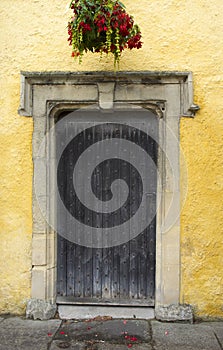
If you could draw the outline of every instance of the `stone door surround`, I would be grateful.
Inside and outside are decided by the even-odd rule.
[[[147,108],[153,111],[159,119],[159,142],[160,148],[158,156],[158,172],[160,176],[157,191],[158,197],[156,239],[156,281],[155,304],[157,310],[165,310],[173,304],[180,310],[180,254],[180,166],[179,159],[180,151],[179,142],[180,138],[179,131],[179,122],[181,117],[193,117],[199,107],[193,103],[193,89],[192,74],[188,72],[142,72],[21,72],[21,102],[19,110],[20,115],[33,118],[34,125],[32,145],[33,151],[34,175],[36,170],[36,161],[40,144],[59,113],[88,105],[95,105],[103,109],[121,108],[126,104],[135,108]],[[56,241],[56,234],[47,224],[40,211],[35,195],[35,190],[33,187],[33,225],[32,248],[32,275],[31,298],[53,303],[56,301],[56,268],[57,264]],[[42,194],[47,203],[47,197],[50,186],[50,179],[47,169],[47,143],[46,152],[42,160],[46,170],[46,181],[43,185]],[[171,210],[176,219],[169,226],[167,221],[171,219],[168,215],[171,200],[173,202]],[[167,154],[172,156],[168,160]]]

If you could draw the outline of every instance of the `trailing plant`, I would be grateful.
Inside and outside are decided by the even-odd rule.
[[[116,0],[71,0],[70,7],[73,12],[73,16],[68,24],[69,43],[72,47],[72,57],[79,57],[79,62],[81,62],[83,54],[87,51],[105,53],[112,53],[114,56],[114,64],[118,63],[120,59],[122,51],[127,48],[131,50],[134,48],[140,49],[142,45],[141,38],[141,32],[139,27],[136,23],[135,25],[133,17],[126,12],[125,7],[120,1]]]

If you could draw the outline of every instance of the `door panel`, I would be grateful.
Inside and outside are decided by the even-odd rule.
[[[72,135],[74,129],[82,134],[77,144],[73,143],[61,157],[57,173],[57,178],[60,196],[66,207],[69,211],[69,215],[64,215],[58,208],[57,217],[59,227],[63,226],[67,232],[72,229],[72,222],[70,218],[70,213],[85,225],[90,242],[95,239],[102,240],[104,248],[97,248],[97,245],[87,247],[70,241],[58,234],[58,253],[57,290],[58,300],[71,301],[77,303],[108,303],[120,305],[154,305],[155,275],[156,216],[148,214],[156,212],[156,189],[157,175],[153,168],[148,174],[149,190],[146,194],[147,198],[148,225],[144,229],[147,218],[144,214],[140,214],[137,225],[129,219],[136,214],[141,204],[144,188],[139,171],[131,164],[133,160],[131,147],[124,149],[128,161],[119,158],[117,154],[112,158],[107,159],[96,166],[90,180],[85,178],[86,168],[75,173],[74,163],[82,153],[96,143],[96,147],[92,155],[92,161],[97,159],[97,153],[103,145],[99,141],[106,139],[127,140],[142,148],[144,151],[139,159],[141,171],[146,171],[146,163],[148,153],[155,165],[157,161],[157,142],[158,128],[157,117],[153,114],[148,112],[142,119],[134,117],[130,127],[127,121],[132,120],[129,114],[123,117],[122,123],[114,121],[112,116],[107,115],[106,118],[112,120],[105,123],[94,122],[94,129],[91,124],[87,127],[87,122],[78,122],[70,119],[64,123],[65,132]],[[83,206],[79,198],[74,196],[73,189],[70,184],[72,181],[77,184],[81,190],[86,191],[86,180],[91,181],[91,190],[99,200],[95,201],[95,206],[93,211]],[[126,200],[123,205],[122,200],[123,193],[116,193],[116,210],[109,212],[107,206],[112,197],[112,184],[118,179],[122,179],[128,187]],[[124,243],[118,244],[119,237],[113,238],[109,231],[123,223],[129,223],[129,239]],[[63,143],[63,135],[57,135],[57,144]],[[86,204],[90,194],[86,192],[82,196]],[[97,228],[100,233],[95,238],[93,228]],[[137,229],[141,233],[134,236],[130,233]],[[120,148],[120,154],[124,151]]]

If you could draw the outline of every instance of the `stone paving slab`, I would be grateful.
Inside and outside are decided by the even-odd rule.
[[[223,322],[204,322],[206,323],[202,323],[201,326],[206,325],[208,325],[213,331],[218,340],[218,341],[221,345],[221,346],[223,350]]]
[[[128,344],[124,345],[106,344],[100,344],[97,350],[127,350],[129,349]],[[145,343],[141,344],[136,344],[132,345],[131,349],[134,350],[153,350],[153,346],[148,343]]]
[[[77,350],[86,350],[86,343],[82,342],[63,341],[58,340],[54,340],[51,344],[49,350],[58,350],[62,349]],[[91,349],[93,350],[93,348]]]
[[[28,320],[17,317],[12,318],[8,318],[4,319],[1,323],[0,330],[0,350],[30,350],[34,349],[43,350],[47,350],[50,343],[54,335],[61,324],[61,320],[38,321]]]
[[[82,341],[88,341],[92,340],[99,341],[112,341],[112,343],[126,344],[126,341],[133,342],[135,344],[140,343],[147,342],[151,341],[151,334],[150,329],[149,322],[145,320],[109,320],[105,321],[93,321],[87,322],[81,321],[77,322],[73,321],[69,321],[63,322],[60,328],[53,339],[63,341],[69,341],[73,340],[81,342]]]
[[[218,350],[222,350],[214,334],[212,327],[202,324],[203,325],[197,324],[191,325],[187,324],[167,323],[161,323],[157,321],[151,321],[152,331],[155,350]]]
[[[116,344],[105,342],[75,342],[63,342],[56,340],[54,341],[53,341],[49,349],[50,350],[58,350],[68,348],[66,349],[73,350],[129,350],[128,343],[124,344]],[[136,344],[132,345],[132,349],[135,350],[153,350],[153,346],[148,343],[145,343],[141,344]]]
[[[4,320],[4,318],[0,317],[0,322]]]

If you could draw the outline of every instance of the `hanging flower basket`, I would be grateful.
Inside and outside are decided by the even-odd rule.
[[[79,62],[81,62],[83,54],[89,51],[102,53],[112,53],[114,56],[114,64],[116,65],[119,61],[123,50],[126,49],[141,48],[142,44],[141,39],[141,32],[137,24],[134,24],[134,18],[126,12],[125,7],[120,1],[114,0],[71,0],[70,7],[74,14],[68,24],[69,43],[72,47],[72,57],[79,57]]]

